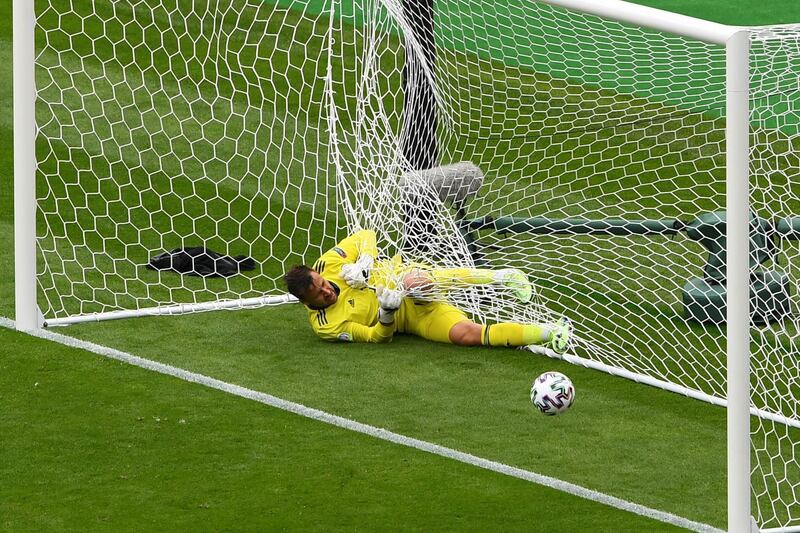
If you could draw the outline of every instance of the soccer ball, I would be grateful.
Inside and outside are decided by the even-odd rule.
[[[533,381],[530,395],[531,401],[536,408],[543,413],[550,416],[561,414],[569,409],[573,403],[575,398],[575,387],[569,378],[563,374],[555,371],[550,371],[542,374]]]

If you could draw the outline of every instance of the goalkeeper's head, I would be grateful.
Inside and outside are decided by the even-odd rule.
[[[287,290],[304,304],[313,309],[322,309],[328,307],[336,302],[338,298],[338,292],[334,286],[314,270],[305,265],[299,265],[290,269],[284,276],[284,280],[287,286]]]

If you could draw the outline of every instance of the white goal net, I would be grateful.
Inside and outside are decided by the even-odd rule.
[[[284,292],[279,278],[291,264],[309,263],[353,229],[375,229],[382,253],[441,267],[518,268],[528,275],[537,291],[533,304],[523,304],[494,286],[455,287],[442,296],[480,320],[549,321],[566,314],[578,333],[573,355],[581,361],[718,402],[726,397],[724,302],[725,262],[725,48],[526,1],[437,0],[427,23],[418,10],[434,5],[423,1],[161,0],[37,2],[37,210],[39,306],[48,321],[189,304],[207,304],[212,308]],[[758,522],[766,528],[800,524],[800,439],[797,283],[800,265],[800,199],[796,185],[800,169],[800,29],[784,28],[753,32],[751,68],[751,160],[754,303],[753,364],[753,481]],[[256,269],[232,277],[190,277],[145,268],[151,256],[190,245],[254,259]],[[456,165],[453,190],[432,185],[427,166]]]
[[[800,249],[798,242],[800,228],[800,102],[800,26],[781,28],[767,28],[753,32],[751,40],[751,165],[751,209],[755,215],[771,221],[769,260],[761,270],[771,270],[788,274],[791,314],[772,324],[751,329],[752,404],[786,415],[794,424],[785,424],[763,418],[753,418],[752,425],[752,481],[755,500],[754,513],[762,528],[778,528],[784,526],[800,526],[800,432],[796,423],[800,420],[800,350],[798,346],[800,319],[798,312]]]

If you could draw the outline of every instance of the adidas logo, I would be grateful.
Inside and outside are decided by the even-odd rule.
[[[348,299],[347,301],[351,307],[355,308],[355,300],[351,298],[352,299]]]

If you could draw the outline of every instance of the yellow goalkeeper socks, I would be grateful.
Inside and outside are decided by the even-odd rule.
[[[450,286],[462,287],[472,285],[492,284],[495,280],[494,276],[495,272],[491,270],[484,269],[454,268],[452,269],[437,269],[432,271],[431,275],[435,283]]]
[[[481,341],[483,345],[500,346],[524,346],[532,344],[541,344],[550,340],[551,334],[549,329],[541,326],[530,324],[506,323],[489,325],[483,325],[481,331]]]

